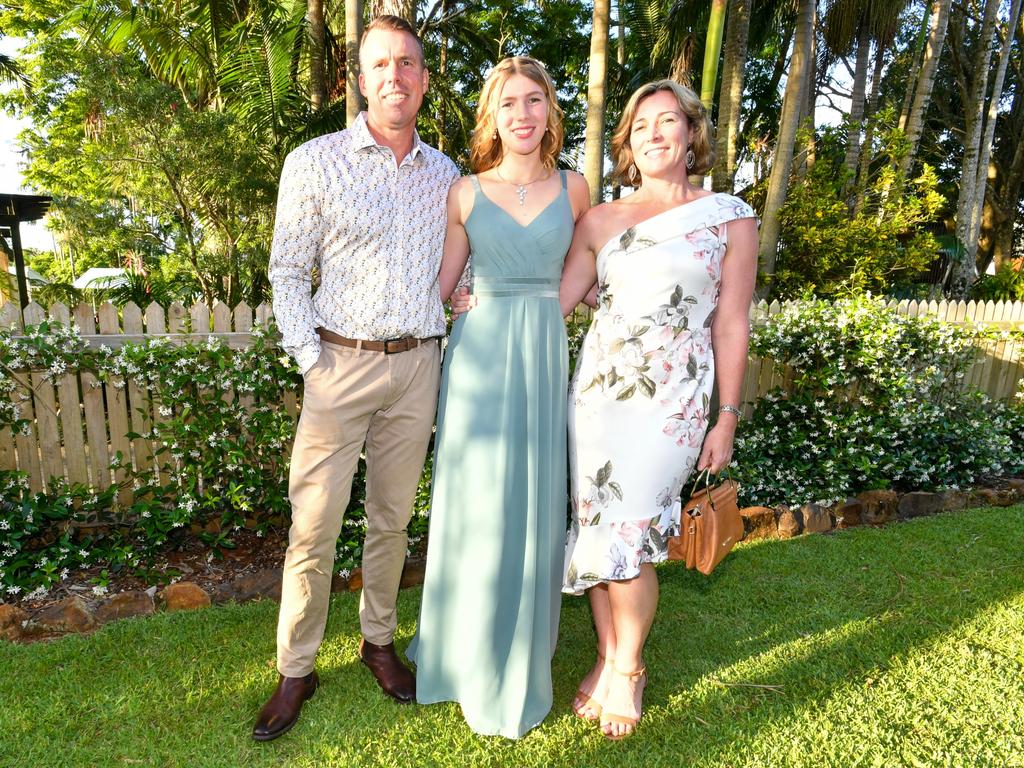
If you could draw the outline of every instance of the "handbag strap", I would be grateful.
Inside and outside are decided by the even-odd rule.
[[[709,505],[714,511],[715,507],[714,500],[711,494],[711,487],[710,479],[711,477],[710,466],[704,470],[698,473],[691,489],[690,497],[692,498],[696,493],[698,485],[703,478],[705,485],[705,489]],[[729,481],[733,479],[728,467],[724,467],[720,475],[724,473]]]

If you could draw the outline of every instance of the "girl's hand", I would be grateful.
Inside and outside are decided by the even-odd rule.
[[[477,296],[470,294],[468,287],[464,287],[457,290],[451,297],[449,302],[452,312],[453,318],[457,318],[460,315],[468,311],[477,305]]]

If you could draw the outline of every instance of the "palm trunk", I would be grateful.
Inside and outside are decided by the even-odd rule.
[[[817,89],[817,37],[812,31],[811,47],[808,59],[808,71],[800,109],[800,115],[798,123],[798,137],[800,129],[805,129],[803,145],[795,147],[797,152],[794,164],[794,172],[797,178],[804,178],[814,165],[816,151],[814,131]]]
[[[718,117],[718,127],[716,139],[716,152],[717,158],[713,173],[713,187],[715,191],[732,192],[735,174],[736,154],[748,38],[751,0],[730,0]]]
[[[441,97],[438,102],[438,126],[437,149],[442,152],[446,152],[446,140],[447,100]],[[439,77],[442,81],[446,78],[448,59],[448,36],[442,33],[440,37],[439,46],[440,48],[438,73]],[[442,0],[440,10],[442,18],[447,12],[448,0]]]
[[[944,45],[952,0],[934,0],[929,35],[911,108],[906,123],[907,153],[900,163],[900,176],[905,179],[909,177],[922,131],[924,118],[929,103],[941,52]]]
[[[979,35],[968,97],[964,104],[965,116],[965,133],[956,221],[957,238],[964,249],[963,255],[954,268],[951,284],[951,292],[957,296],[966,296],[971,285],[977,277],[975,258],[977,253],[977,236],[975,224],[977,191],[981,164],[986,98],[988,91],[990,65],[994,38],[998,31],[997,18],[1000,0],[986,0],[983,18]],[[992,105],[997,108],[998,93]],[[1015,0],[1015,6],[1019,10],[1019,0]],[[1000,87],[1002,78],[997,77]]]
[[[625,28],[620,0],[617,9],[617,17],[616,24],[617,28],[616,51],[616,58],[620,73],[625,65]],[[611,194],[612,199],[620,199],[621,195],[621,185],[617,183],[612,185]]]
[[[358,116],[362,108],[362,100],[358,85],[359,62],[358,58],[359,44],[363,29],[363,0],[346,0],[345,7],[346,83],[346,125],[351,126]]]
[[[815,23],[816,0],[800,0],[793,52],[784,98],[779,131],[762,220],[759,247],[759,256],[762,290],[767,288],[774,273],[780,233],[779,214],[787,196],[795,142],[808,83]]]
[[[965,294],[966,288],[977,276],[977,257],[992,146],[994,139],[998,109],[1022,0],[1012,0],[1007,33],[1001,47],[999,60],[991,92],[988,96],[988,112],[983,116],[987,87],[987,78],[992,47],[989,42],[995,43],[999,35],[998,13],[999,0],[988,0],[981,42],[985,47],[977,61],[974,76],[982,81],[973,94],[979,99],[969,105],[975,119],[969,139],[978,134],[978,145],[965,147],[963,172],[957,218],[958,237],[966,250],[954,285]],[[968,189],[965,184],[966,175],[973,171],[973,181]],[[969,154],[973,156],[974,168],[969,167]],[[992,30],[990,38],[988,31],[990,22]]]
[[[848,186],[852,189],[859,160],[861,144],[861,133],[865,116],[866,88],[871,45],[868,24],[862,21],[857,43],[857,52],[853,85],[851,94],[850,121],[847,136],[847,146],[844,162],[844,167],[848,175]],[[881,50],[877,59],[881,60]]]
[[[592,205],[598,204],[603,198],[604,132],[604,117],[606,101],[606,85],[610,0],[595,0],[594,4],[589,66],[588,89],[588,103],[584,150],[584,175],[590,188]]]
[[[898,128],[905,132],[910,111],[918,80],[918,74],[921,70],[922,60],[929,37],[930,20],[929,15],[923,15],[920,30],[915,45],[914,57],[909,71],[899,116]]]
[[[309,29],[310,56],[309,60],[310,74],[310,102],[314,111],[318,111],[324,107],[328,101],[325,64],[326,31],[323,0],[307,0],[307,21]]]
[[[727,7],[727,0],[712,0],[706,38],[701,87],[701,101],[710,113],[717,83],[717,78]]]
[[[862,212],[866,199],[866,191],[869,185],[870,166],[873,155],[872,143],[873,139],[874,125],[870,120],[877,112],[884,64],[884,57],[885,47],[879,42],[872,79],[869,101],[865,114],[865,118],[867,122],[864,139],[860,153],[860,162],[856,180],[856,192],[852,212],[856,214]]]
[[[992,239],[992,259],[997,269],[1010,261],[1013,256],[1013,244],[1016,219],[1015,215],[1024,187],[1024,142],[1018,141],[1008,147],[1002,161],[996,160],[997,172],[993,181],[992,203],[1000,214],[996,217]],[[1012,116],[1003,132],[1003,136],[1021,136],[1024,132],[1024,94],[1018,89],[1008,114]]]

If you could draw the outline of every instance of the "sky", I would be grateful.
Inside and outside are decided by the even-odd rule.
[[[14,118],[5,111],[0,110],[0,193],[32,193],[33,190],[24,189],[22,175],[19,167],[22,158],[17,149],[17,134],[29,123]],[[29,224],[21,224],[20,231],[23,247],[45,250],[52,250],[54,246],[51,235],[40,222]],[[10,56],[15,55],[24,40],[9,37],[0,39],[0,52]],[[7,88],[14,86],[1,86]]]

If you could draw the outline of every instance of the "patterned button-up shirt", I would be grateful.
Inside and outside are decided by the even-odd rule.
[[[273,308],[286,351],[293,356],[303,374],[314,365],[320,355],[320,340],[315,330],[318,326],[350,338],[368,340],[439,336],[446,330],[438,279],[446,226],[447,190],[459,174],[454,163],[441,152],[422,143],[416,134],[411,152],[399,164],[390,148],[376,144],[361,113],[351,128],[310,140],[289,154],[283,166],[268,273],[273,289]],[[315,295],[311,295],[312,269],[317,267],[321,281]]]

